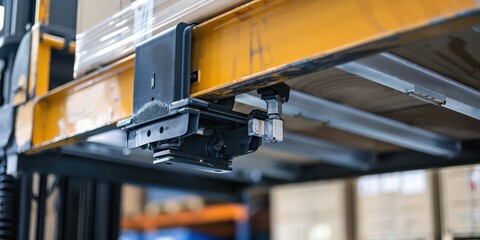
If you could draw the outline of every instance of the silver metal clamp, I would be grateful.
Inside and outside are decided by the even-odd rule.
[[[285,83],[281,83],[275,85],[260,89],[257,92],[262,95],[262,99],[266,102],[267,114],[267,118],[265,119],[253,118],[249,120],[248,127],[248,134],[251,136],[261,137],[267,142],[272,143],[283,142],[283,121],[281,117],[282,111],[282,104],[288,101],[289,97],[290,88]]]

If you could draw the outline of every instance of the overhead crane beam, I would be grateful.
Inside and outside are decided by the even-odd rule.
[[[446,34],[456,30],[471,27],[480,23],[478,0],[459,0],[385,1],[376,0],[356,1],[323,1],[257,0],[196,26],[193,30],[192,69],[199,76],[191,86],[191,96],[213,100],[235,95],[287,80],[302,75],[334,66],[394,47]],[[104,68],[74,81],[35,99],[29,104],[20,106],[17,121],[34,122],[29,126],[22,126],[27,129],[16,136],[19,147],[31,145],[33,150],[58,146],[109,127],[123,119],[129,118],[132,114],[132,92],[135,55],[132,55]],[[33,106],[33,113],[21,109]]]

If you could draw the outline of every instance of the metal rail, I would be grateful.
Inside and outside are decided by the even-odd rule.
[[[324,123],[331,127],[363,136],[378,140],[429,154],[445,156],[455,156],[460,150],[460,144],[456,141],[435,133],[400,122],[350,107],[336,103],[293,90],[291,90],[289,103],[284,104],[283,113],[289,116],[300,117]],[[263,101],[254,94],[250,93],[241,95],[235,99],[240,103],[260,108],[264,107]]]
[[[480,91],[476,90],[409,61],[399,57],[390,53],[383,53],[337,66],[337,68],[399,91],[433,104],[438,105],[480,120]]]

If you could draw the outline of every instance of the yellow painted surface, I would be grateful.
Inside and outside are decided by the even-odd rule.
[[[18,106],[16,114],[15,131],[15,140],[18,147],[22,148],[31,144],[32,135],[33,131],[33,110],[36,102],[30,101],[25,104]]]
[[[40,26],[43,25],[47,26],[49,24],[50,8],[50,0],[37,0],[35,17],[36,21],[31,30],[32,38],[30,60],[30,73],[28,88],[28,96],[32,97],[45,95],[48,91],[49,87],[50,64],[51,56],[51,45],[42,41],[42,33],[40,33]]]
[[[228,94],[230,86],[249,79],[284,65],[304,59],[335,53],[339,51],[370,42],[412,29],[427,25],[433,20],[450,17],[471,8],[478,8],[474,0],[341,0],[269,0],[265,1],[256,1],[246,7],[205,23],[194,29],[193,54],[193,69],[199,71],[199,82],[192,85],[192,96],[210,96]]]
[[[29,96],[41,96],[47,93],[49,88],[50,63],[51,57],[51,49],[50,45],[42,42],[41,39],[41,34],[39,30],[39,25],[35,25],[32,29],[32,42],[30,62],[30,68],[29,91]]]
[[[22,90],[21,94],[16,94],[13,99],[12,104],[17,105],[26,101],[29,96],[39,96],[48,92],[49,65],[50,65],[50,50],[48,46],[40,43],[40,35],[39,28],[41,24],[48,25],[49,23],[50,0],[37,0],[36,2],[35,23],[31,30],[31,46],[29,78],[24,81],[20,78],[19,86]]]
[[[26,75],[25,74],[21,74],[17,82],[17,86],[19,90],[18,92],[13,95],[12,105],[18,105],[25,102],[26,101],[27,87],[28,80]],[[11,81],[14,83],[15,83],[15,81]]]
[[[29,95],[30,96],[41,96],[47,94],[49,89],[49,83],[51,56],[51,49],[63,49],[65,44],[65,39],[52,35],[39,32],[39,25],[37,25],[32,28],[32,43],[30,63]],[[69,52],[73,54],[75,53],[75,44],[70,42],[69,48]]]
[[[451,19],[467,10],[478,10],[475,0],[406,0],[402,1],[382,0],[258,0],[195,27],[193,34],[193,45],[192,68],[199,71],[199,82],[192,85],[191,93],[192,97],[211,98],[232,94],[233,88],[238,91],[240,83],[248,83],[239,90],[244,91],[261,86],[251,80],[259,76],[269,74],[294,62],[319,59],[323,56],[351,49],[366,43],[387,38],[396,35],[396,39],[389,39],[392,44],[399,44],[403,38],[423,39],[444,34],[459,28],[469,27],[472,22],[460,22],[453,24],[442,21]],[[115,123],[120,120],[131,116],[133,97],[133,55],[98,72],[77,80],[59,88],[39,99],[34,111],[33,142],[34,148],[50,147],[63,143],[67,140]],[[433,22],[442,22],[442,31],[428,31],[424,28]],[[288,80],[288,75],[268,79],[267,84]],[[44,65],[39,63],[37,72],[42,73]],[[473,23],[480,24],[480,17],[475,17]]]
[[[71,137],[113,124],[131,115],[133,99],[133,61],[126,61],[101,74],[85,77],[57,90],[46,97],[39,99],[34,109],[33,140],[33,144],[37,147],[41,147],[45,145],[65,140]]]
[[[35,18],[37,23],[42,23],[46,25],[50,24],[49,23],[50,9],[50,0],[37,0],[36,3],[36,13]]]
[[[43,33],[41,36],[41,42],[48,45],[50,47],[56,49],[62,50],[65,46],[65,39],[61,37],[56,36],[49,34]],[[74,42],[70,42],[69,45],[69,53],[74,54],[75,52],[75,44]]]

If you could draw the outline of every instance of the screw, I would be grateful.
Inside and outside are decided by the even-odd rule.
[[[194,83],[198,82],[198,71],[194,71],[196,72],[192,72],[190,75],[190,83]]]
[[[131,132],[129,135],[129,139],[132,140],[134,140],[136,137],[136,133],[135,132]]]
[[[217,152],[222,150],[224,146],[225,145],[223,140],[221,140],[216,144],[214,146],[214,150],[217,151]]]
[[[22,91],[22,87],[21,86],[17,86],[13,88],[12,92],[13,94],[17,94]]]

